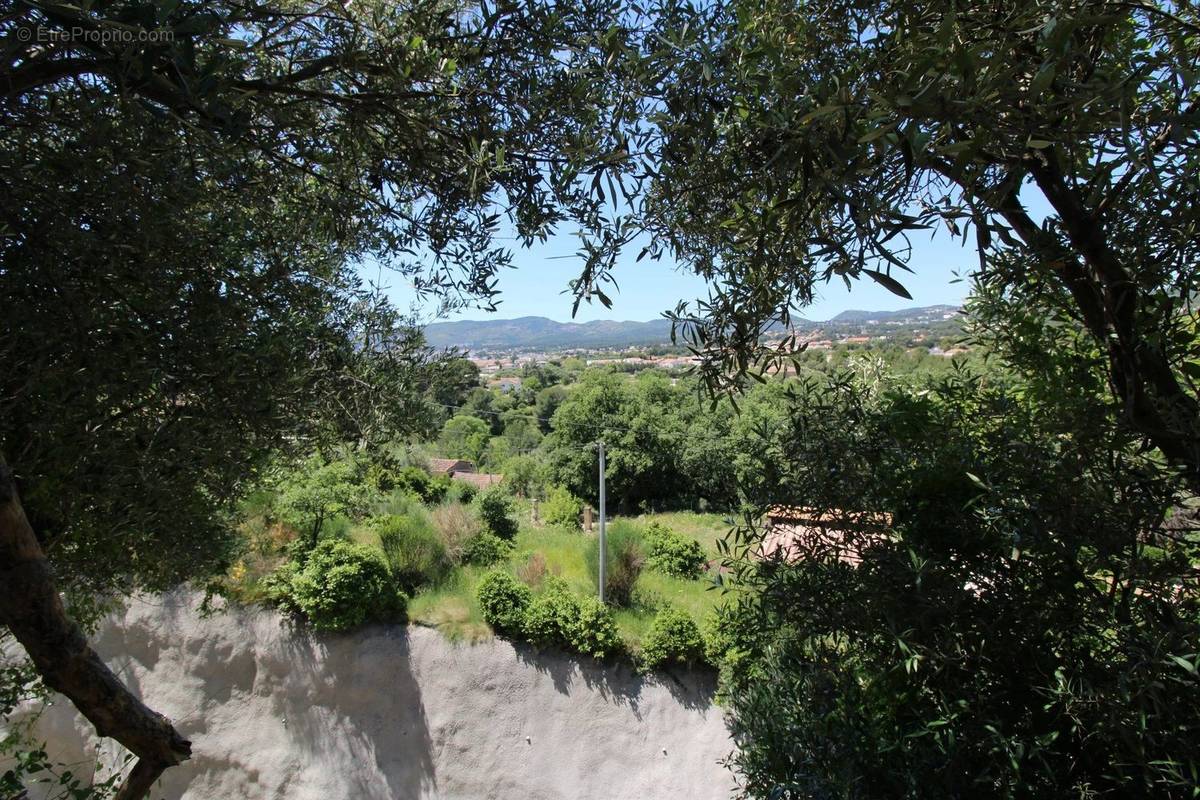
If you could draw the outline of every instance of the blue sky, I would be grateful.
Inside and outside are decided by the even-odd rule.
[[[964,248],[943,230],[933,236],[914,234],[911,264],[915,274],[896,275],[913,296],[912,302],[894,295],[868,278],[855,282],[850,292],[840,280],[821,285],[816,303],[800,312],[806,318],[824,320],[848,309],[894,310],[906,307],[961,303],[969,289],[969,280],[956,281],[956,272],[966,275],[978,263],[974,247]],[[504,319],[525,316],[542,316],[561,321],[571,321],[572,296],[564,291],[570,278],[578,276],[577,241],[573,235],[563,233],[530,250],[514,250],[515,269],[503,271],[499,278],[501,301],[494,315],[478,309],[465,309],[444,319]],[[601,319],[642,321],[656,318],[679,301],[707,296],[706,282],[691,273],[681,273],[665,260],[635,262],[638,248],[631,248],[624,253],[614,272],[620,290],[611,294],[614,309],[608,310],[598,303],[582,304],[574,321]],[[400,308],[407,309],[414,303],[414,294],[399,275],[385,273],[380,277],[389,296]],[[433,303],[418,309],[423,322],[435,321]],[[363,275],[373,281],[380,278],[376,269],[363,268]]]

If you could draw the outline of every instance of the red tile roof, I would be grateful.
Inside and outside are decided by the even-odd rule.
[[[764,538],[758,552],[759,557],[765,559],[779,558],[790,563],[802,559],[827,557],[831,555],[838,560],[856,566],[861,563],[863,551],[875,543],[886,540],[887,531],[892,523],[892,515],[880,512],[849,512],[835,509],[820,511],[815,509],[789,506],[774,506],[767,510]]]
[[[456,473],[473,473],[475,470],[475,465],[469,461],[458,459],[447,459],[435,458],[429,460],[429,470],[432,475],[452,475]]]
[[[471,484],[481,489],[499,484],[503,478],[503,474],[476,473],[474,472],[457,472],[452,475],[452,479],[463,481]]]

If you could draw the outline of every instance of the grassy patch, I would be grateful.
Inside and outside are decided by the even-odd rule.
[[[702,545],[710,559],[719,557],[716,542],[727,535],[732,526],[724,515],[683,511],[641,515],[634,520],[646,525],[653,520],[684,536],[694,539]]]
[[[476,588],[484,570],[474,567],[460,567],[455,570],[448,579],[439,585],[419,592],[411,600],[408,607],[410,619],[417,623],[434,627],[452,640],[477,641],[488,639],[492,634],[490,627],[484,622],[476,597]]]
[[[520,523],[511,556],[494,567],[506,570],[532,586],[536,595],[547,577],[554,576],[564,580],[572,592],[582,596],[595,594],[595,581],[588,568],[586,555],[597,535],[551,526],[532,526],[527,504],[517,503],[513,515]],[[633,608],[613,609],[619,634],[629,651],[638,652],[658,609],[665,605],[677,607],[702,626],[714,606],[725,601],[722,592],[712,588],[711,574],[694,581],[673,577],[645,568],[636,583]],[[435,628],[454,641],[478,641],[492,637],[491,628],[485,623],[476,597],[479,581],[489,569],[475,566],[457,566],[438,585],[421,588],[409,602],[407,611],[412,622]],[[721,515],[685,512],[641,515],[630,520],[640,527],[655,521],[701,544],[710,560],[718,557],[716,542],[727,534],[729,526]],[[256,544],[240,564],[236,582],[248,596],[260,578],[281,561],[275,539],[290,537],[256,520],[246,524],[246,539]],[[380,536],[372,525],[350,525],[347,520],[340,535],[357,543],[381,549]],[[412,500],[401,498],[394,505],[406,505],[403,510],[411,511]]]

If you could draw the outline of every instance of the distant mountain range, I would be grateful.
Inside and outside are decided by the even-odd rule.
[[[671,322],[665,319],[642,322],[600,320],[581,323],[561,323],[546,318],[530,316],[512,319],[440,322],[428,325],[425,331],[428,342],[435,347],[457,347],[473,350],[546,349],[599,348],[670,343]]]
[[[884,322],[913,323],[927,322],[945,318],[945,314],[953,314],[959,311],[959,307],[948,305],[933,305],[935,306],[917,307],[892,311],[876,311],[850,310],[844,311],[824,323],[817,322],[809,324],[817,326],[845,323]]]
[[[429,324],[425,330],[427,341],[434,347],[455,347],[478,352],[615,348],[632,346],[670,344],[670,320],[658,319],[644,322],[622,321],[557,322],[544,317],[529,316],[511,319],[439,322]],[[958,310],[955,306],[940,305],[892,311],[872,311],[847,310],[824,322],[793,318],[793,328],[803,331],[850,325],[879,324],[918,324],[939,321]]]

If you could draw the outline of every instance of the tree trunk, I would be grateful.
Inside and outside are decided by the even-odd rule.
[[[1161,347],[1145,340],[1138,327],[1139,285],[1106,240],[1102,220],[1087,208],[1063,176],[1052,153],[1030,160],[1030,172],[1039,188],[1058,214],[1068,240],[1092,273],[1076,268],[1075,284],[1067,283],[1080,306],[1088,329],[1108,355],[1111,387],[1131,427],[1146,436],[1183,474],[1193,492],[1200,493],[1200,404],[1181,387]]]
[[[52,570],[24,512],[11,471],[0,458],[0,624],[6,625],[25,649],[44,682],[50,688],[65,695],[94,726],[98,734],[115,739],[140,759],[117,794],[118,800],[142,798],[164,769],[190,758],[190,746],[165,717],[149,709],[122,684],[89,645],[78,625],[67,615],[53,580]]]

